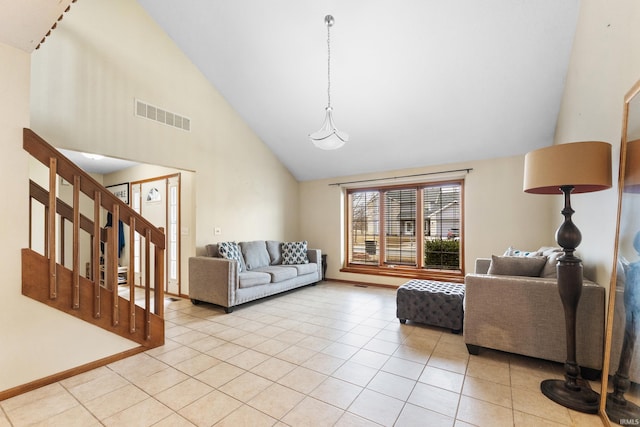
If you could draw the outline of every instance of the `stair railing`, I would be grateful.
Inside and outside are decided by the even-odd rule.
[[[133,243],[137,233],[142,237],[144,257],[140,272],[144,282],[138,285],[144,288],[143,324],[145,341],[151,339],[152,313],[160,319],[164,318],[164,271],[165,237],[163,230],[156,227],[113,194],[30,129],[23,130],[23,148],[49,169],[48,191],[34,182],[30,182],[30,250],[33,242],[33,200],[44,206],[44,255],[48,263],[47,287],[49,299],[55,300],[61,292],[60,286],[71,286],[71,310],[82,310],[83,292],[91,292],[93,319],[103,319],[103,306],[108,307],[111,326],[116,327],[121,323],[121,315],[118,276],[119,242],[118,229],[120,221],[129,226],[128,285],[128,308],[126,312],[129,333],[134,334],[140,322],[135,320],[140,311],[135,302],[136,289],[134,268],[135,250]],[[71,284],[64,284],[59,281],[60,267],[66,264],[65,229],[67,223],[71,223],[73,239],[72,243]],[[70,205],[57,197],[57,185],[60,177],[73,186],[72,201]],[[80,208],[80,196],[81,192],[93,201],[93,218],[83,215]],[[113,226],[104,228],[99,225],[103,210],[111,214]],[[85,271],[86,278],[81,275],[81,254],[89,254],[90,261]],[[164,343],[164,330],[157,331],[153,341],[153,346]],[[81,247],[81,231],[90,236],[89,248]],[[81,284],[88,278],[92,285],[88,291]],[[112,299],[106,305],[101,301],[103,293]],[[105,260],[102,269],[100,259]],[[150,300],[153,293],[153,308]],[[104,322],[100,320],[100,326],[104,327]]]

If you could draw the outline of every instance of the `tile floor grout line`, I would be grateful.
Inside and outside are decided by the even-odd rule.
[[[63,381],[59,381],[58,384],[73,398],[78,402],[79,406],[83,407],[96,421],[102,425],[104,425],[100,419],[93,413],[92,413],[86,405],[68,388],[64,385]]]
[[[515,409],[516,392],[531,393],[531,384],[525,378],[514,383],[516,367],[521,371],[516,375],[539,375],[556,366],[552,362],[530,363],[528,358],[484,349],[481,357],[468,355],[463,336],[453,336],[445,329],[416,324],[401,325],[395,318],[395,290],[359,289],[354,291],[339,284],[324,283],[312,288],[306,288],[242,306],[230,314],[221,314],[221,308],[206,304],[195,306],[186,298],[165,303],[166,324],[165,345],[105,366],[111,372],[144,395],[143,401],[168,408],[169,415],[153,423],[169,422],[172,415],[192,423],[185,410],[215,392],[240,404],[221,419],[210,413],[217,423],[251,415],[276,420],[277,425],[308,419],[302,408],[325,408],[338,426],[352,419],[376,425],[384,420],[391,425],[411,420],[422,422],[430,416],[455,423],[480,424],[481,414],[477,413],[478,421],[470,423],[459,419],[465,401],[464,416],[475,420],[475,411],[502,407],[497,413],[505,423],[513,425],[523,416],[528,420],[549,420],[548,415],[532,406],[521,416]],[[277,417],[270,415],[270,404],[249,403],[274,384],[300,396],[283,406],[287,409]],[[414,393],[424,385],[435,395],[446,391],[452,404],[436,411],[428,401],[412,403]],[[172,399],[170,390],[177,386],[174,393],[188,389],[184,383],[191,380],[204,395],[194,391],[175,411],[161,400]],[[220,385],[212,375],[210,385],[204,373],[223,363],[234,373]],[[242,386],[253,378],[246,375],[255,375],[265,387],[255,395]],[[502,377],[505,368],[508,375],[508,386],[482,372],[486,363]],[[393,412],[378,412],[381,408],[368,406],[365,398],[374,397],[376,402],[389,402]],[[135,379],[136,364],[154,360],[148,374]],[[284,379],[295,370],[307,385],[300,387]],[[61,384],[93,419],[98,419],[67,387]],[[585,420],[569,411],[566,425]],[[10,421],[2,402],[0,420],[5,419],[14,427],[23,427]],[[508,387],[510,408],[503,406],[506,401],[503,387]],[[484,395],[484,383],[498,395]],[[158,373],[171,369],[170,377],[161,378]],[[480,392],[465,388],[472,380]],[[140,402],[109,415],[114,417]],[[216,349],[225,346],[215,357]],[[120,369],[114,364],[123,362]],[[278,371],[268,372],[277,366]]]

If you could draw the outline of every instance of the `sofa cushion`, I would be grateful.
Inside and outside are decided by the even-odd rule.
[[[253,271],[269,274],[271,283],[275,283],[290,279],[297,277],[298,273],[294,266],[265,266]]]
[[[270,264],[275,265],[282,264],[282,243],[279,241],[267,240],[266,242],[267,250],[269,254],[270,258]]]
[[[267,249],[266,242],[262,240],[257,241],[245,242],[239,243],[247,270],[251,270],[269,265],[271,260]]]
[[[240,248],[236,242],[219,242],[218,245],[218,251],[221,257],[232,260],[236,260],[238,263],[238,271],[241,272],[245,271],[246,269]]]
[[[318,267],[316,263],[308,263],[306,264],[298,264],[292,265],[290,266],[294,268],[297,270],[297,274],[300,275],[309,274],[314,273],[318,271]]]
[[[269,284],[271,280],[271,276],[268,274],[263,272],[249,271],[238,274],[239,280],[239,288],[248,288],[256,286],[264,285]]]
[[[216,244],[207,244],[205,248],[206,248],[206,250],[207,256],[212,257],[220,257],[220,255],[218,251],[218,245]]]
[[[542,256],[536,257],[502,256],[492,255],[491,263],[489,267],[488,274],[493,275],[503,275],[520,276],[539,277],[542,270],[548,258]]]
[[[284,242],[282,245],[282,256],[283,260],[281,264],[286,265],[301,264],[305,264],[309,263],[307,255],[307,241],[301,241],[297,242]]]

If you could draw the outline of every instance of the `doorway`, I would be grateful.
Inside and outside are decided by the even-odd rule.
[[[154,225],[164,230],[166,238],[165,259],[165,293],[178,296],[182,295],[180,257],[180,237],[181,173],[169,175],[131,182],[131,207]],[[145,279],[142,275],[142,267],[145,262],[145,254],[142,250],[143,237],[136,233],[134,244],[134,262],[133,275],[136,285],[142,284]],[[154,277],[150,277],[151,283]]]

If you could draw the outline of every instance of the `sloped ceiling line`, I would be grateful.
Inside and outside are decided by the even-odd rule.
[[[68,5],[67,7],[62,14],[58,17],[57,21],[53,24],[51,28],[45,35],[40,42],[35,48],[36,50],[40,48],[40,47],[45,41],[48,36],[50,36],[51,32],[56,29],[58,22],[62,21],[63,17],[64,17],[64,13],[66,13],[71,9],[71,5]],[[72,3],[74,3],[78,0],[72,0]]]

